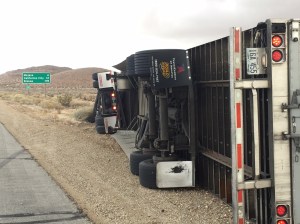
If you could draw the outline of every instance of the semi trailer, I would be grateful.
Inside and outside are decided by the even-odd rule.
[[[199,185],[215,194],[223,200],[232,205],[233,211],[233,224],[253,223],[300,224],[300,173],[299,155],[300,151],[300,53],[299,33],[300,19],[269,19],[250,29],[244,30],[239,27],[231,27],[229,36],[188,49],[170,49],[141,51],[129,56],[115,68],[122,70],[120,74],[115,75],[115,80],[121,79],[127,83],[128,88],[120,88],[130,97],[119,99],[117,105],[134,105],[136,110],[121,110],[117,112],[130,114],[123,128],[134,129],[136,133],[135,144],[137,150],[130,155],[130,169],[133,175],[139,175],[141,185],[148,188],[163,188],[192,187]]]

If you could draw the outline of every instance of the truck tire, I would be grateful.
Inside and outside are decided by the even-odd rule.
[[[95,123],[95,120],[97,112],[98,98],[98,94],[97,94],[93,108],[93,113],[88,116],[86,120],[87,121],[91,123]]]
[[[98,74],[97,73],[93,73],[92,75],[92,79],[98,81]]]
[[[149,154],[143,154],[143,151],[135,151],[130,154],[130,170],[133,175],[139,175],[139,163],[145,160],[150,159],[151,159],[153,155]]]
[[[126,75],[131,76],[135,75],[135,71],[134,60],[134,54],[130,55],[130,56],[126,58]]]
[[[97,80],[93,80],[93,88],[95,88],[99,89],[99,85]]]
[[[98,134],[106,134],[105,129],[105,127],[103,126],[96,126],[96,130]]]
[[[151,51],[143,51],[137,52],[134,54],[134,58],[135,74],[139,76],[149,76],[150,74],[151,60],[150,55],[153,50],[149,50]]]
[[[139,165],[139,177],[140,183],[143,187],[151,189],[155,189],[157,188],[156,181],[156,166],[153,161],[152,159],[142,161]]]
[[[104,121],[103,117],[99,114],[96,114],[95,118],[95,122],[96,130],[98,134],[106,134],[104,125]]]
[[[113,134],[117,132],[117,129],[110,126],[108,128],[108,134]]]
[[[99,114],[98,113],[95,117],[95,124],[96,128],[98,126],[104,126],[104,121],[103,117]]]

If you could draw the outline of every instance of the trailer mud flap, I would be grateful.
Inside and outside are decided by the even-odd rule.
[[[193,178],[194,173],[193,170],[194,169],[192,161],[170,161],[166,162],[161,162],[157,163],[156,172],[156,183],[158,188],[168,188],[187,187],[194,187]]]
[[[110,117],[104,117],[104,120],[105,132],[110,134],[110,132],[113,132],[110,130],[113,130],[114,133],[116,131],[114,130],[116,127],[117,120],[117,116],[112,116]]]

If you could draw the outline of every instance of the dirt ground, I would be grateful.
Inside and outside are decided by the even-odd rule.
[[[34,157],[37,161],[65,191],[94,223],[114,223],[129,224],[138,223],[185,223],[216,224],[231,223],[231,207],[210,193],[200,189],[180,189],[154,190],[146,189],[139,185],[138,177],[131,174],[129,168],[129,162],[126,156],[113,138],[108,135],[96,135],[93,124],[81,123],[64,123],[50,117],[37,116],[33,111],[25,107],[0,100],[0,121]]]

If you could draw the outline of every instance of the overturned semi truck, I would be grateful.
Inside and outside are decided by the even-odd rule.
[[[231,28],[229,36],[185,50],[174,49],[141,51],[127,57],[125,61],[114,67],[123,71],[113,77],[115,83],[120,79],[128,88],[121,88],[118,92],[124,97],[117,97],[118,109],[116,127],[123,122],[122,128],[136,130],[135,146],[137,150],[130,155],[130,167],[132,174],[139,175],[141,185],[148,188],[167,188],[200,186],[214,193],[233,207],[233,223],[257,223],[296,224],[300,223],[300,173],[299,155],[300,151],[300,55],[299,33],[300,19],[268,19],[255,27],[244,31],[238,27]],[[130,109],[124,106],[132,105]]]

